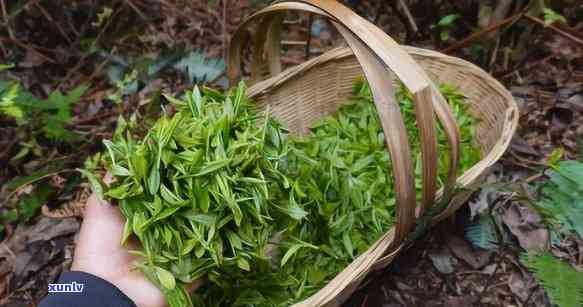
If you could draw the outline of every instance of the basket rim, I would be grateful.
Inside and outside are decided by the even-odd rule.
[[[452,66],[464,67],[465,70],[469,71],[495,89],[498,94],[503,97],[506,104],[506,112],[503,124],[502,133],[496,142],[488,150],[487,154],[482,157],[479,161],[457,178],[457,184],[466,187],[476,182],[477,179],[499,160],[510,144],[512,137],[518,126],[519,112],[518,107],[513,97],[507,89],[497,80],[485,71],[476,65],[470,62],[460,58],[444,54],[433,50],[404,45],[402,45],[406,52],[413,55],[436,59],[447,65]],[[302,76],[304,72],[315,68],[328,62],[342,59],[354,56],[350,48],[346,47],[337,47],[326,52],[321,55],[308,60],[296,66],[289,68],[274,76],[271,76],[250,86],[248,90],[248,94],[251,99],[265,94],[272,90],[281,86],[288,81]],[[443,193],[443,187],[437,191],[435,200],[438,201]]]
[[[486,152],[476,164],[457,177],[456,184],[464,187],[468,187],[477,183],[493,164],[497,162],[507,149],[518,126],[519,114],[518,106],[509,91],[497,80],[476,65],[463,59],[451,56],[433,50],[401,45],[408,54],[437,60],[446,65],[460,67],[492,88],[493,94],[502,97],[506,110],[501,124],[502,128],[501,134],[493,145],[486,147]],[[324,288],[319,290],[328,289],[322,294],[316,294],[293,306],[298,307],[330,305],[334,306],[338,305],[337,296],[356,284],[370,272],[386,266],[396,255],[402,246],[398,247],[393,253],[385,255],[385,251],[395,238],[395,226],[393,226],[371,246],[342,271]],[[254,84],[248,88],[248,96],[252,99],[267,94],[285,84],[287,81],[302,77],[304,73],[321,65],[329,62],[354,56],[351,49],[347,47],[337,47],[307,61],[278,73]],[[439,214],[431,221],[432,225],[444,219],[464,204],[469,194],[468,190],[460,193],[452,199],[447,209]],[[442,186],[436,193],[434,199],[437,203],[442,198],[444,190]],[[331,284],[335,285],[331,288],[327,288]]]

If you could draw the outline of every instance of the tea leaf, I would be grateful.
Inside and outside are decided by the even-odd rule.
[[[245,95],[245,85],[241,82],[237,88],[223,94],[213,89],[196,87],[179,98],[165,96],[176,108],[175,114],[161,116],[145,135],[122,122],[114,141],[104,141],[109,155],[103,155],[105,168],[116,178],[111,185],[103,188],[105,197],[118,199],[125,219],[123,241],[135,233],[144,249],[140,253],[147,260],[137,266],[160,285],[170,307],[193,305],[184,289],[186,283],[206,275],[209,281],[192,296],[194,302],[215,307],[243,305],[270,306],[288,306],[314,293],[372,245],[394,222],[394,180],[391,173],[391,160],[384,143],[384,135],[368,84],[360,83],[356,88],[353,104],[342,105],[335,114],[325,117],[313,126],[309,136],[290,136],[282,125],[270,117],[268,111],[259,114]],[[477,161],[480,153],[473,141],[475,120],[468,114],[461,94],[451,87],[441,85],[440,89],[448,101],[460,126],[462,156],[460,160],[463,171]],[[400,87],[396,93],[416,161],[415,174],[420,184],[421,171],[420,142],[411,93]],[[442,180],[448,169],[448,146],[442,127],[438,127],[439,155],[439,175]],[[419,199],[421,190],[419,183],[417,191]]]
[[[84,176],[88,179],[91,185],[93,193],[100,199],[103,200],[104,195],[103,188],[103,187],[99,179],[92,173],[84,169],[75,169],[78,171]]]
[[[171,290],[175,288],[176,284],[176,282],[174,276],[168,271],[162,268],[156,266],[155,270],[157,278],[164,288]]]

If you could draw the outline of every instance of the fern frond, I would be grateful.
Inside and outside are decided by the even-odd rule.
[[[540,255],[526,254],[522,256],[522,261],[530,270],[534,272],[536,278],[542,285],[553,303],[561,307],[583,306],[583,273],[577,271],[568,264],[555,258],[550,254],[546,253]]]
[[[549,181],[541,188],[543,198],[534,205],[544,216],[546,221],[557,226],[559,231],[565,234],[574,233],[583,239],[583,223],[580,222],[583,218],[583,163],[576,161],[561,161],[548,173]]]
[[[186,74],[191,83],[202,83],[215,80],[224,72],[226,66],[224,61],[221,59],[207,58],[203,50],[196,50],[191,52],[174,64],[175,69]]]
[[[493,249],[497,248],[497,236],[494,224],[490,216],[486,215],[482,215],[479,219],[472,223],[467,224],[465,227],[465,238],[472,243],[475,247],[486,249]]]

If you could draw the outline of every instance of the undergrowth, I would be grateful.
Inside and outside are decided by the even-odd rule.
[[[583,306],[583,273],[576,270],[568,264],[556,258],[548,252],[540,255],[528,254],[523,255],[521,258],[526,267],[533,271],[537,279],[543,286],[553,303],[561,307]]]

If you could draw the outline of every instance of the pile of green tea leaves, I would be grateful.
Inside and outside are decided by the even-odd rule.
[[[255,112],[244,95],[245,88],[242,84],[228,96],[207,89],[203,96],[197,88],[186,94],[184,101],[168,97],[178,110],[173,116],[162,116],[143,138],[136,140],[129,131],[125,136],[119,128],[113,141],[104,141],[109,153],[105,167],[117,179],[105,192],[105,197],[117,200],[122,213],[127,219],[124,236],[124,242],[130,234],[135,234],[144,247],[139,253],[145,260],[137,265],[163,289],[170,306],[187,306],[192,304],[183,286],[204,276],[219,276],[228,270],[256,271],[270,266],[267,245],[275,234],[286,229],[287,225],[307,215],[295,202],[280,201],[289,194],[286,179],[278,170],[278,165],[285,154],[284,131],[278,123]]]
[[[133,234],[142,242],[143,251],[134,251],[144,258],[137,266],[163,290],[170,306],[286,306],[302,300],[322,287],[394,224],[394,197],[389,155],[385,148],[383,132],[367,84],[361,81],[355,86],[354,101],[314,125],[311,135],[303,137],[292,136],[266,112],[258,113],[245,95],[244,84],[224,94],[208,89],[188,91],[181,99],[166,97],[177,110],[172,116],[163,115],[143,138],[126,127],[123,119],[113,141],[104,141],[108,151],[104,167],[115,177],[115,182],[105,189],[104,196],[118,201],[121,211],[127,219],[123,241]],[[470,116],[460,94],[450,87],[441,85],[441,90],[452,107],[461,129],[462,147],[461,170],[467,169],[479,160],[479,151],[474,142],[475,119]],[[420,185],[420,148],[411,95],[402,86],[398,91],[398,98],[417,161],[416,174]],[[439,176],[444,179],[447,167],[447,143],[443,130],[439,128],[440,163]],[[185,290],[188,283],[204,277],[206,284],[191,296]],[[98,186],[97,179],[89,178]]]
[[[284,245],[285,255],[294,254],[289,265],[282,268],[289,274],[298,278],[302,287],[300,297],[309,296],[321,288],[332,278],[368,248],[394,224],[394,186],[389,154],[385,147],[384,136],[368,83],[359,82],[355,85],[353,102],[339,108],[337,113],[322,119],[314,125],[309,136],[302,138],[290,138],[290,152],[284,173],[295,180],[294,198],[304,205],[303,209],[309,212],[305,221],[293,229],[292,239],[310,243],[313,247],[300,243]],[[480,153],[474,138],[476,120],[469,114],[462,95],[450,86],[442,85],[439,89],[449,103],[462,131],[460,169],[464,171],[479,161]],[[416,161],[415,173],[418,201],[421,196],[421,163],[420,144],[412,96],[404,86],[400,86],[396,93]],[[448,168],[448,144],[443,128],[438,126],[439,160],[438,179],[445,180]]]

